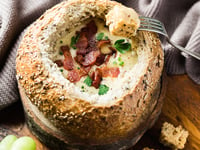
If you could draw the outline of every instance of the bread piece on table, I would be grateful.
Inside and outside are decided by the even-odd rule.
[[[183,149],[185,144],[187,140],[187,138],[189,134],[187,130],[186,130],[180,125],[177,127],[175,127],[171,124],[167,122],[164,122],[163,126],[162,127],[160,139],[160,142],[164,145],[172,148],[173,149],[177,150],[178,149]]]
[[[147,147],[144,147],[143,150],[155,150],[155,149]]]

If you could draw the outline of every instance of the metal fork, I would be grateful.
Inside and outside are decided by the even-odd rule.
[[[140,26],[138,30],[142,30],[147,31],[155,32],[165,36],[168,42],[173,46],[183,52],[183,56],[185,52],[187,54],[191,56],[192,56],[197,59],[200,60],[200,54],[188,50],[179,45],[178,45],[172,41],[170,39],[167,32],[166,31],[164,24],[158,20],[152,18],[141,16],[140,15],[140,19],[141,23]]]

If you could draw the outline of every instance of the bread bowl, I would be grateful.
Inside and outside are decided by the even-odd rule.
[[[162,104],[162,100],[160,100],[161,78],[163,67],[163,52],[157,35],[149,32],[137,31],[139,24],[139,19],[137,14],[133,9],[123,6],[119,3],[113,1],[103,0],[71,0],[62,2],[47,11],[27,29],[17,53],[16,64],[17,78],[21,97],[27,117],[29,126],[40,139],[51,147],[62,149],[77,148],[84,149],[114,149],[127,148],[135,144],[147,129],[154,123],[160,112]],[[47,135],[49,135],[54,140],[48,140]]]

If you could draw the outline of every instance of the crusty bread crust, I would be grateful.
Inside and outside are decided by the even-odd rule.
[[[122,96],[112,100],[111,102],[106,104],[92,103],[80,97],[77,97],[68,92],[70,87],[66,87],[60,79],[61,77],[56,78],[50,70],[54,67],[52,62],[48,58],[54,50],[55,44],[55,40],[70,32],[71,28],[79,25],[89,18],[94,17],[105,19],[105,17],[113,7],[120,4],[116,2],[105,0],[73,0],[62,2],[46,12],[34,23],[29,27],[22,41],[18,50],[16,62],[17,79],[19,84],[25,92],[30,101],[35,105],[54,126],[65,134],[69,142],[81,142],[91,144],[97,144],[114,142],[120,139],[134,136],[133,134],[151,115],[157,103],[157,99],[152,96],[157,85],[159,85],[159,80],[161,76],[163,67],[163,52],[158,38],[155,34],[148,32],[137,32],[136,36],[131,38],[139,43],[137,52],[138,58],[138,62],[134,68],[135,81],[130,81],[131,85],[131,88],[124,92]],[[68,83],[66,78],[64,83]]]

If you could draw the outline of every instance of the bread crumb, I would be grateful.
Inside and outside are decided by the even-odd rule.
[[[175,150],[179,149],[183,149],[185,144],[187,140],[187,138],[189,134],[187,130],[186,130],[180,125],[177,127],[175,127],[171,124],[167,122],[164,122],[161,130],[160,141],[163,145],[170,147]]]

